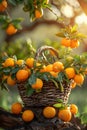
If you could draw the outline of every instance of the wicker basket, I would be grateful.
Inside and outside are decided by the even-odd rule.
[[[23,102],[26,107],[42,107],[55,104],[57,101],[55,100],[60,99],[61,99],[65,105],[67,103],[71,89],[70,84],[66,85],[68,84],[65,82],[63,84],[64,91],[60,91],[62,90],[58,87],[58,89],[52,81],[46,82],[48,81],[43,81],[43,87],[41,91],[42,92],[35,92],[30,96],[26,95],[26,87],[24,83],[18,83],[18,89]],[[58,54],[56,50],[53,48],[49,46],[41,46],[43,47],[39,48],[36,54],[36,60],[38,60],[38,57],[42,55],[44,59],[46,57],[43,54],[44,51],[47,50],[52,50],[55,54],[58,59]]]

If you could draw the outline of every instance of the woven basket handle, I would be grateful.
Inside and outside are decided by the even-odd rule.
[[[45,57],[43,53],[45,50],[49,50],[53,51],[53,52],[58,59],[59,59],[59,56],[57,50],[50,46],[49,46],[43,45],[45,46],[40,47],[37,51],[35,58],[37,61],[40,56],[42,56],[45,60]]]

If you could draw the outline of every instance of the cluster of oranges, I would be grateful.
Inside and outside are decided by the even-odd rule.
[[[9,23],[6,29],[6,33],[9,35],[12,35],[16,33],[17,32],[17,28],[11,23]],[[7,8],[8,7],[8,3],[7,0],[2,0],[2,2],[0,4],[0,12],[4,12]]]
[[[31,16],[33,20],[41,18],[43,15],[43,7],[42,9],[43,2],[46,6],[49,2],[49,0],[41,1],[39,1],[39,4],[37,0],[33,0],[31,4],[33,5],[28,4],[30,5],[27,4],[27,7],[31,9],[28,10],[30,14],[30,18]],[[6,34],[11,35],[15,34],[18,30],[20,28],[15,24],[14,20],[9,22],[8,24],[8,20],[6,20],[7,24],[6,28],[5,26]],[[8,1],[6,0],[2,0],[0,3],[0,12],[3,13],[3,12],[8,10],[6,10],[8,6]],[[32,10],[31,8],[32,5]],[[25,10],[27,10],[26,8]]]
[[[75,88],[76,85],[82,85],[84,81],[84,74],[86,74],[87,74],[87,70],[86,68],[83,75],[81,72],[77,73],[76,72],[75,67],[71,67],[71,66],[66,68],[64,67],[64,63],[63,63],[60,61],[56,61],[53,63],[47,65],[43,65],[40,63],[36,62],[34,58],[28,58],[25,60],[20,59],[15,61],[15,59],[13,58],[7,57],[9,58],[6,58],[2,64],[3,71],[3,75],[2,79],[4,79],[7,83],[8,85],[12,86],[16,84],[16,82],[24,82],[28,80],[32,74],[32,70],[35,72],[33,73],[37,73],[38,70],[40,74],[46,73],[50,74],[53,78],[57,78],[60,72],[63,72],[69,80],[72,80],[71,84],[71,88]],[[42,80],[39,76],[38,78],[37,76],[36,81],[30,86],[34,89],[41,89],[43,86],[43,78]],[[8,70],[10,66],[11,70],[10,70],[9,74],[6,74],[5,72],[6,68]],[[12,74],[15,69],[18,69],[15,71],[15,75],[13,79],[12,77]]]
[[[17,115],[22,113],[22,119],[27,122],[32,121],[34,117],[34,115],[33,111],[29,109],[22,112],[22,104],[18,102],[17,102],[13,104],[12,103],[11,109],[12,113]]]
[[[0,12],[1,12],[5,11],[8,5],[6,0],[3,0],[0,4]]]
[[[30,77],[32,69],[34,65],[34,58],[27,58],[26,61],[20,59],[20,60],[15,61],[14,58],[7,58],[2,64],[3,68],[5,69],[10,67],[14,70],[16,66],[17,68],[17,72],[16,70],[15,76],[13,79],[10,71],[8,75],[7,73],[7,75],[3,73],[3,75],[2,79],[6,81],[9,86],[13,86],[18,82],[24,82],[25,81]],[[30,86],[34,89],[41,89],[43,85],[43,83],[42,79],[38,78],[37,78],[35,83],[31,85],[33,86]]]
[[[74,115],[78,113],[78,107],[74,104],[72,104],[68,107],[66,107],[62,109],[58,110],[52,106],[48,106],[43,108],[42,113],[42,114],[45,118],[50,119],[56,117],[57,117],[65,122],[69,122],[71,119],[73,114]],[[22,104],[18,102],[13,104],[12,103],[11,110],[13,114],[22,114],[22,117],[23,121],[28,122],[32,121],[33,120],[35,116],[34,112],[30,109],[29,109],[22,111]]]
[[[73,39],[67,38],[63,38],[61,42],[62,45],[66,47],[76,48],[79,47],[80,44],[78,39]]]
[[[33,92],[41,92],[37,90],[39,90],[43,91],[44,84],[43,81],[48,79],[50,81],[55,80],[56,83],[60,83],[60,81],[62,85],[63,81],[63,80],[68,81],[65,83],[69,83],[71,88],[75,88],[77,84],[78,85],[82,85],[84,81],[85,76],[87,73],[87,67],[83,68],[83,66],[80,66],[80,67],[77,72],[76,67],[76,65],[77,65],[77,68],[80,65],[86,65],[85,61],[83,64],[80,64],[74,64],[76,61],[74,58],[72,63],[67,66],[66,67],[66,63],[62,60],[58,59],[53,62],[48,64],[46,62],[46,64],[37,60],[32,57],[28,57],[27,59],[23,60],[24,59],[19,59],[12,57],[4,57],[0,64],[2,79],[2,83],[6,85],[13,86],[17,84],[22,82],[28,85],[35,91]],[[73,114],[77,114],[78,110],[78,107],[74,104],[72,104],[68,106],[66,104],[65,106],[60,108],[56,108],[53,104],[53,106],[47,106],[44,108],[43,109],[42,113],[45,118],[53,118],[56,116],[62,120],[66,122],[70,121],[72,117]],[[17,103],[13,104],[11,109],[13,114],[22,114],[22,119],[27,122],[33,120],[35,116],[35,113],[31,110],[29,109],[24,111],[22,110],[22,106],[20,103]],[[48,52],[55,56],[53,52],[51,51]],[[42,76],[43,75],[45,76]],[[56,90],[56,87],[55,88]]]

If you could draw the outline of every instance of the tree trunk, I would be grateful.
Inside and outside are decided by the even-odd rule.
[[[6,111],[1,108],[0,109],[0,128],[2,128],[6,130],[86,130],[86,125],[84,128],[81,124],[80,120],[74,117],[72,118],[71,122],[64,122],[62,121],[56,117],[51,119],[47,119],[42,116],[40,118],[40,114],[42,110],[40,107],[39,112],[39,113],[38,115],[37,109],[33,108],[32,109],[37,112],[36,113],[34,120],[28,123],[24,122],[21,117],[21,114],[17,115],[11,113]]]
[[[87,16],[87,1],[85,0],[78,0],[79,3],[82,9]]]

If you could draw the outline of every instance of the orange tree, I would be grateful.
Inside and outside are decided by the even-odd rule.
[[[30,19],[33,21],[37,19],[42,17],[43,15],[43,8],[48,8],[51,6],[47,3],[49,3],[49,0],[14,0],[16,1],[12,0],[7,0],[9,1],[5,0],[0,0],[0,23],[2,27],[2,29],[5,29],[7,34],[10,35],[11,35],[15,34],[18,30],[22,28],[20,24],[23,19],[22,18],[12,19],[9,14],[7,9],[13,7],[15,7],[21,4],[23,4],[23,8],[24,12],[28,12],[29,14]]]
[[[29,96],[31,96],[34,92],[38,93],[42,91],[43,85],[43,80],[49,81],[50,80],[54,83],[56,88],[58,88],[59,87],[61,92],[65,91],[64,90],[63,82],[65,81],[68,85],[69,82],[71,88],[73,88],[72,82],[76,85],[80,86],[82,85],[87,74],[87,53],[83,53],[82,55],[75,55],[72,53],[72,49],[75,48],[79,47],[80,43],[80,40],[85,37],[83,34],[77,32],[77,26],[72,26],[74,27],[69,26],[62,29],[60,33],[57,34],[57,36],[62,37],[61,46],[59,49],[59,59],[57,59],[55,57],[55,56],[54,52],[50,51],[46,51],[47,57],[45,57],[45,60],[37,62],[34,58],[35,57],[30,57],[25,60],[23,59],[17,59],[17,57],[11,57],[6,55],[6,56],[1,57],[0,64],[0,74],[1,86],[2,90],[4,88],[6,89],[8,85],[13,86],[17,84],[17,82],[22,83],[20,82],[25,82],[26,88],[27,86],[26,91]],[[15,33],[19,30],[17,29],[21,29],[20,22],[23,20],[20,18],[16,19],[12,19],[8,14],[6,9],[10,6],[15,6],[19,4],[23,4],[24,5],[23,9],[25,12],[29,12],[30,17],[32,21],[42,17],[43,13],[43,8],[50,8],[50,7],[48,3],[50,2],[46,0],[20,0],[16,1],[12,0],[5,1],[7,0],[0,0],[0,14],[1,12],[0,19],[0,23],[3,29],[5,29],[7,34],[10,35],[16,34]],[[51,109],[55,113],[50,117],[49,109],[48,105],[43,111],[43,115],[47,118],[51,118],[56,116],[56,109],[60,109],[58,110],[60,111],[57,110],[57,116],[62,120],[66,122],[71,120],[72,116],[72,114],[77,114],[77,110],[78,108],[74,105],[75,106],[65,104],[64,105],[62,101],[58,101],[58,103],[54,104],[53,105]],[[33,112],[29,110],[25,111],[24,110],[22,117],[24,121],[29,121],[33,120],[34,116]],[[16,111],[19,113],[17,114],[21,113],[22,109],[18,112],[19,108],[16,105]],[[27,117],[28,112],[31,118]],[[50,53],[52,56],[52,58],[50,58]],[[56,63],[54,61],[53,63],[54,59],[56,59]]]

